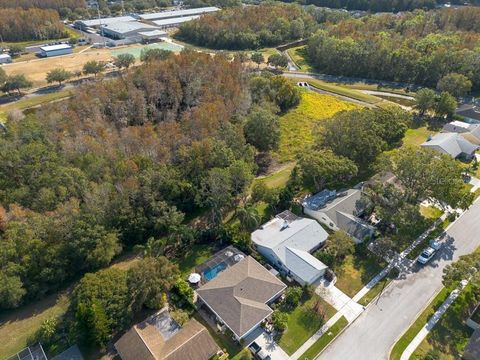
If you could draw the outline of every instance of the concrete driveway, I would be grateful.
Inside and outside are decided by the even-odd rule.
[[[286,352],[282,349],[280,347],[274,340],[272,335],[270,335],[263,331],[254,341],[270,356],[272,360],[287,360],[290,358]]]
[[[376,360],[387,359],[391,348],[399,337],[406,331],[417,316],[442,287],[442,275],[444,267],[456,260],[459,256],[473,252],[480,244],[480,201],[476,201],[447,231],[446,244],[430,263],[422,267],[415,263],[407,273],[402,273],[398,279],[394,280],[391,284],[375,302],[320,355],[318,359],[335,360]]]
[[[345,317],[348,322],[352,322],[361,314],[363,310],[363,306],[357,303],[339,289],[333,285],[324,286],[326,285],[321,284],[315,289],[316,293],[320,296],[327,302],[331,305]]]

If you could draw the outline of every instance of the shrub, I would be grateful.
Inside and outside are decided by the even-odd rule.
[[[287,327],[288,320],[288,316],[287,314],[277,310],[275,311],[274,311],[272,315],[272,319],[273,325],[275,330],[281,333],[285,331]]]

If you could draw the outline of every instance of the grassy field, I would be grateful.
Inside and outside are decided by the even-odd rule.
[[[311,346],[307,351],[300,356],[300,359],[305,360],[313,360],[341,331],[343,329],[348,325],[348,321],[342,316],[338,321]]]
[[[287,50],[288,54],[299,68],[299,70],[307,72],[310,72],[314,70],[311,66],[306,59],[307,54],[306,53],[306,46],[301,46],[299,47],[291,48]]]
[[[282,349],[290,355],[292,354],[309,338],[323,325],[316,319],[311,316],[308,309],[319,299],[321,301],[325,314],[325,321],[335,314],[336,310],[317,295],[315,295],[310,299],[302,304],[288,314],[288,320],[287,329],[281,336],[278,343]]]
[[[423,217],[434,220],[438,219],[443,213],[441,210],[436,207],[432,206],[428,206],[428,207],[421,205],[420,208],[420,212]]]
[[[397,342],[392,349],[390,356],[390,360],[399,360],[403,352],[417,334],[429,319],[447,298],[450,292],[447,288],[443,288],[434,298],[426,308],[417,318],[415,321]]]
[[[315,125],[324,119],[329,118],[339,111],[356,109],[359,106],[339,100],[333,96],[323,95],[309,91],[305,91],[301,93],[301,100],[299,106],[291,110],[280,118],[280,128],[281,132],[279,149],[276,154],[281,162],[288,162],[296,159],[297,155],[301,154],[313,141],[312,131]]]
[[[341,265],[334,268],[334,271],[337,277],[337,281],[335,285],[346,294],[351,297],[352,297],[360,290],[376,275],[384,268],[385,264],[382,263],[373,256],[364,256],[355,254],[347,256]]]
[[[50,296],[33,304],[25,306],[17,310],[4,313],[0,315],[0,337],[2,341],[0,348],[0,359],[5,359],[26,347],[29,339],[37,332],[43,322],[49,318],[62,316],[66,311],[69,305],[69,294],[63,291],[62,293]]]
[[[306,78],[295,78],[295,81],[303,81],[307,82],[311,85],[319,89],[343,96],[351,98],[356,100],[365,102],[373,105],[381,103],[383,100],[378,97],[371,95],[363,93],[354,89],[347,88],[342,85],[323,81],[322,80]]]
[[[412,129],[407,129],[403,141],[403,146],[418,146],[420,145],[427,140],[429,135],[431,135],[435,134],[435,132],[427,129],[426,127],[422,127],[418,128]]]

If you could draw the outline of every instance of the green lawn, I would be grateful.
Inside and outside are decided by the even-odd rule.
[[[378,97],[371,95],[363,93],[354,89],[351,89],[335,83],[326,82],[321,80],[308,78],[296,78],[295,81],[303,81],[307,82],[311,85],[321,90],[327,91],[336,94],[344,96],[371,104],[377,104],[384,101]]]
[[[291,110],[280,118],[280,139],[279,150],[275,153],[280,162],[289,162],[294,160],[313,143],[313,138],[312,131],[316,125],[323,120],[331,117],[339,111],[356,109],[358,106],[338,99],[329,95],[323,95],[309,91],[303,91],[301,94],[301,100],[299,105],[295,108]]]
[[[443,213],[441,210],[436,207],[432,206],[428,206],[428,207],[421,205],[420,208],[420,212],[423,217],[434,220],[438,219]]]
[[[331,317],[336,313],[336,310],[317,295],[314,295],[312,298],[300,305],[298,307],[288,314],[288,319],[287,330],[283,333],[278,341],[279,346],[290,355],[292,354],[309,338]],[[319,298],[325,311],[325,318],[323,323],[314,318],[310,314],[309,307],[313,306],[313,305]]]
[[[185,275],[189,274],[195,267],[205,262],[209,257],[213,255],[212,245],[202,244],[194,244],[188,251],[187,253],[180,258],[177,262],[179,267],[182,274]]]
[[[307,351],[300,356],[300,359],[305,360],[313,360],[348,324],[348,321],[342,316],[338,321],[311,346]]]
[[[289,55],[301,71],[310,72],[315,70],[311,67],[311,66],[306,59],[307,56],[306,51],[306,46],[299,46],[301,47],[296,47],[288,49],[287,51]]]
[[[392,269],[389,273],[363,296],[358,302],[360,304],[364,306],[368,305],[371,301],[375,299],[379,294],[381,294],[388,284],[394,279],[398,276],[398,270],[396,269]]]
[[[5,359],[26,347],[29,339],[37,332],[44,321],[49,318],[62,316],[66,312],[69,305],[69,297],[67,293],[61,293],[58,295],[51,295],[39,301],[27,305],[13,311],[7,312],[0,315],[0,337],[2,340],[2,344],[0,347],[0,359]]]
[[[433,135],[436,133],[433,131],[429,130],[425,127],[419,127],[421,128],[411,129],[413,128],[407,129],[407,130],[403,139],[403,146],[418,146],[420,145],[428,139],[429,135]]]
[[[427,337],[419,346],[414,353],[411,358],[417,360],[423,359],[427,352],[434,349],[440,352],[440,358],[443,360],[449,360],[460,359],[461,354],[469,339],[473,331],[467,326],[464,323],[468,315],[466,309],[475,305],[474,296],[475,291],[471,286],[467,286],[460,295],[450,307],[431,331]]]
[[[363,256],[355,254],[347,256],[340,266],[335,266],[334,271],[337,277],[337,281],[335,285],[346,294],[351,297],[353,297],[360,290],[376,275],[387,265],[384,262],[372,255]]]
[[[397,342],[392,349],[390,355],[390,360],[399,360],[403,352],[417,334],[429,319],[447,298],[450,292],[450,290],[443,288],[435,297],[410,327]]]

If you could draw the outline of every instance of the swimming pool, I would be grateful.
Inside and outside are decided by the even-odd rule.
[[[209,281],[213,279],[221,272],[227,268],[225,267],[227,267],[225,263],[220,263],[209,269],[203,272],[203,275],[206,280]]]

